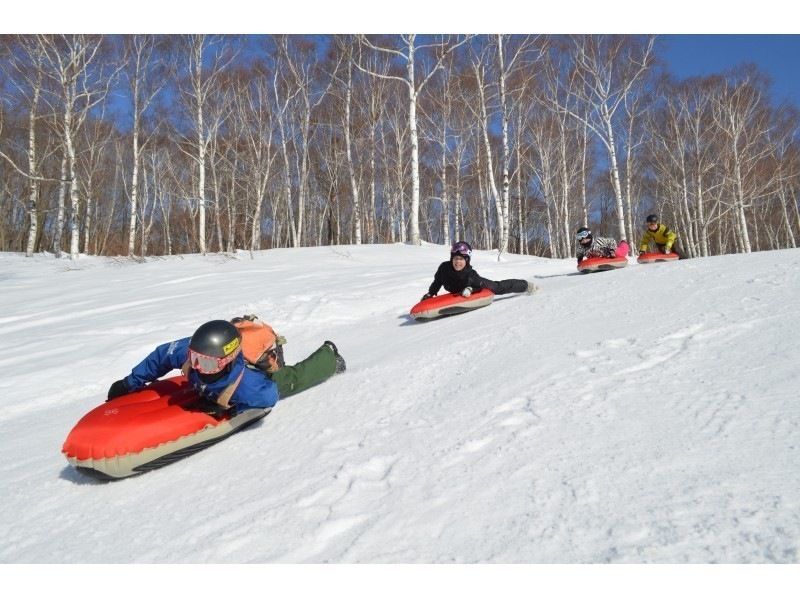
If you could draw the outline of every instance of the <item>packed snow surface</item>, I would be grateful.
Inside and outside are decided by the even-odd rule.
[[[578,276],[574,262],[476,251],[471,263],[485,278],[533,278],[541,289],[537,294],[498,296],[490,307],[422,324],[407,314],[427,289],[438,264],[449,256],[446,247],[395,245],[268,250],[251,254],[168,257],[141,261],[83,256],[75,260],[0,254],[0,420],[1,456],[0,563],[603,563],[797,563],[800,559],[800,360],[800,249],[686,260]],[[330,338],[348,361],[347,372],[279,404],[267,418],[212,448],[145,475],[105,484],[84,476],[67,464],[60,447],[76,420],[105,399],[107,389],[159,343],[189,335],[204,321],[256,312],[288,338],[287,361],[299,361]]]

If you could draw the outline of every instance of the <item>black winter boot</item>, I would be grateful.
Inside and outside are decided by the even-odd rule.
[[[334,343],[330,340],[326,340],[323,344],[329,346],[334,353],[336,361],[335,374],[343,373],[346,369],[346,363],[343,357],[339,354],[338,349]]]

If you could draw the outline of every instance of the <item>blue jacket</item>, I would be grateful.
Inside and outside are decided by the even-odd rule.
[[[243,376],[231,398],[230,405],[237,412],[252,408],[271,408],[279,401],[277,386],[262,372],[246,367],[241,352],[234,361],[230,372],[220,379],[210,384],[205,384],[194,370],[189,370],[188,377],[190,383],[201,396],[213,401],[231,384],[235,382],[240,373],[244,370]],[[190,338],[188,337],[160,345],[132,370],[131,374],[124,379],[131,391],[141,389],[147,384],[156,380],[174,369],[180,369],[187,360]]]

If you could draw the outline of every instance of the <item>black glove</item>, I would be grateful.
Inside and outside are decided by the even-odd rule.
[[[427,300],[433,296],[429,293],[426,293],[422,296],[421,301]]]
[[[114,399],[129,393],[131,389],[128,386],[124,378],[120,380],[115,381],[108,390],[108,394],[107,401]]]

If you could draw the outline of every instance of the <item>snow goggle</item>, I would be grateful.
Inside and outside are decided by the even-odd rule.
[[[451,250],[451,254],[458,254],[467,257],[471,257],[471,246],[465,242],[457,242],[452,246]]]
[[[576,234],[576,239],[580,241],[581,240],[585,239],[591,236],[591,231],[585,230],[587,231],[582,231]]]
[[[277,349],[274,345],[273,347],[265,351],[259,358],[256,362],[255,365],[262,367],[268,365],[268,359],[272,358],[277,360],[278,356],[277,353]]]
[[[219,372],[235,359],[239,351],[235,351],[225,357],[217,357],[205,355],[190,349],[189,352],[189,362],[191,368],[203,374],[215,374]]]

